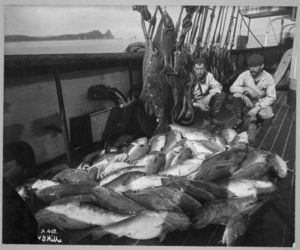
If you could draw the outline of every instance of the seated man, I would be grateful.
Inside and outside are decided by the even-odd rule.
[[[191,74],[191,82],[192,80],[194,85],[193,90],[193,107],[195,108],[195,112],[196,116],[200,114],[204,114],[204,118],[211,123],[218,124],[221,122],[217,120],[216,116],[219,112],[226,97],[225,93],[222,90],[222,85],[214,78],[213,74],[207,71],[206,68],[207,65],[205,60],[203,58],[195,59],[193,71]]]
[[[230,91],[233,95],[234,109],[239,119],[234,128],[239,130],[242,126],[246,127],[248,134],[250,143],[254,143],[258,127],[264,119],[271,121],[274,114],[271,105],[276,101],[276,92],[274,79],[271,74],[263,70],[264,66],[264,58],[258,54],[254,54],[249,57],[247,61],[249,69],[239,75],[235,82],[230,86]],[[245,118],[244,116],[246,112],[247,116]]]

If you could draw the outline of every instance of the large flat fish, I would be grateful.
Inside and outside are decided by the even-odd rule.
[[[101,239],[105,235],[109,234],[113,235],[118,238],[124,236],[134,239],[139,240],[145,240],[159,237],[160,241],[163,241],[167,233],[177,230],[183,231],[187,229],[190,225],[188,217],[182,213],[178,213],[167,211],[154,211],[146,210],[141,212],[134,216],[113,224],[106,226],[71,235],[71,241],[76,242],[89,235],[93,235],[92,236],[93,241]]]
[[[113,190],[102,187],[96,187],[92,189],[92,194],[95,196],[96,200],[101,207],[117,213],[131,215],[129,214],[134,214],[140,211],[145,210],[145,207],[142,206],[130,199],[126,197],[120,193],[116,192]]]
[[[254,203],[257,199],[252,196],[249,196],[241,198],[232,198],[212,201],[202,206],[192,220],[192,223],[195,228],[203,228],[208,225],[215,224],[225,225],[232,216],[236,212]]]
[[[122,190],[127,185],[128,185],[135,180],[146,175],[144,174],[146,173],[138,171],[134,171],[132,172],[128,172],[121,175],[115,179],[108,183],[102,186],[109,189],[113,189],[113,190],[118,192]]]
[[[189,140],[209,140],[214,141],[215,139],[212,134],[208,131],[204,129],[201,129],[175,124],[174,123],[170,125],[170,128],[173,130],[180,132],[181,136]]]
[[[131,216],[129,215],[120,214],[89,204],[83,203],[76,199],[72,200],[60,201],[44,208],[38,211],[35,215],[37,221],[39,226],[50,224],[58,227],[64,229],[78,229],[89,228],[95,226],[105,226],[125,219]]]

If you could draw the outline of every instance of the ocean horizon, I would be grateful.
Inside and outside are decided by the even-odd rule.
[[[70,54],[93,53],[120,53],[124,52],[129,44],[137,42],[144,42],[143,39],[133,38],[121,39],[123,38],[117,38],[113,39],[100,39],[78,40],[62,40],[40,41],[33,41],[11,42],[4,42],[4,55],[23,55],[46,54]],[[260,47],[259,43],[253,38],[249,37],[247,48]],[[268,46],[272,46],[277,45],[276,41],[273,36],[269,36],[268,41]],[[264,35],[258,35],[257,37],[262,44],[264,44]]]

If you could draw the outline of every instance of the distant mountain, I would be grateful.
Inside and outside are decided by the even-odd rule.
[[[41,41],[62,40],[78,40],[99,39],[114,39],[114,37],[111,32],[112,31],[108,30],[103,34],[98,30],[96,30],[89,32],[85,33],[73,34],[67,34],[55,36],[50,36],[38,37],[34,36],[16,35],[9,35],[5,36],[5,42],[10,42],[31,41]]]

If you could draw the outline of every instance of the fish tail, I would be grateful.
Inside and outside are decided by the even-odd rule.
[[[94,241],[99,240],[107,234],[109,232],[105,231],[102,227],[98,227],[100,228],[93,229],[91,232],[92,237]]]

